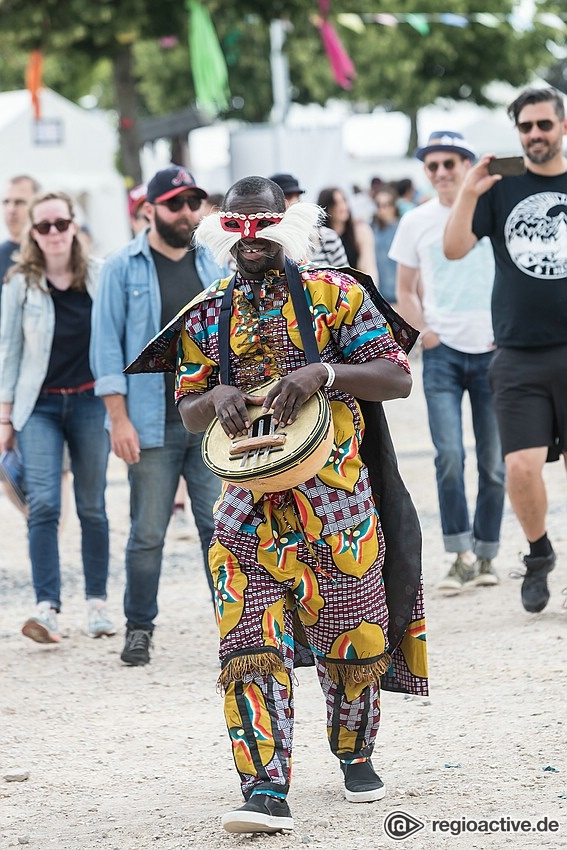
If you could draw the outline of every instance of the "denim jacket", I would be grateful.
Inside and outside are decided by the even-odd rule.
[[[147,237],[147,231],[143,231],[126,246],[107,259],[103,266],[96,300],[94,305],[90,355],[91,369],[96,380],[95,395],[102,396],[120,394],[125,396],[128,415],[138,434],[141,449],[163,447],[165,432],[165,379],[163,374],[124,375],[123,369],[137,357],[143,348],[161,329],[161,300],[159,282]],[[204,289],[217,278],[227,276],[227,269],[219,268],[206,249],[197,248],[195,259],[196,270]]]
[[[2,300],[0,334],[0,402],[13,403],[11,417],[14,430],[21,431],[35,407],[49,366],[55,327],[55,309],[44,275],[38,286],[29,284],[24,274],[16,273],[2,287]],[[94,258],[89,258],[86,284],[89,295],[94,302],[102,261]]]

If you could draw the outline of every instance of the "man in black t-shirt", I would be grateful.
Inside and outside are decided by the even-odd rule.
[[[507,109],[519,132],[527,171],[519,176],[504,177],[489,174],[490,155],[486,155],[469,171],[445,229],[444,249],[449,260],[463,257],[482,236],[490,236],[494,251],[496,268],[492,302],[493,323],[498,350],[492,362],[490,376],[506,465],[508,494],[513,508],[527,538],[530,552],[523,558],[526,570],[522,588],[522,603],[528,612],[542,611],[549,599],[547,575],[554,568],[556,556],[546,532],[547,500],[542,468],[547,460],[555,460],[562,454],[567,465],[567,159],[563,152],[563,138],[567,131],[564,106],[560,93],[551,88],[524,90]]]

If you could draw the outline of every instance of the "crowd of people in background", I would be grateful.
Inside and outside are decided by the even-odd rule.
[[[200,466],[200,440],[186,433],[174,405],[172,376],[125,377],[123,368],[190,298],[235,266],[219,267],[203,249],[189,250],[194,230],[205,215],[222,208],[223,194],[208,194],[185,168],[174,164],[128,192],[127,205],[133,240],[109,259],[95,260],[96,243],[88,223],[79,224],[72,199],[62,192],[44,192],[32,175],[15,175],[5,187],[2,202],[8,239],[0,245],[1,310],[0,357],[0,451],[20,452],[25,474],[30,559],[37,606],[22,632],[38,642],[58,642],[57,614],[61,606],[58,542],[66,470],[72,465],[75,500],[83,535],[83,565],[88,612],[87,631],[94,637],[115,632],[107,610],[108,527],[103,501],[109,445],[128,465],[131,494],[132,527],[126,553],[126,643],[121,659],[130,665],[149,662],[164,538],[171,517],[193,509],[206,562],[213,525],[210,517],[219,486]],[[470,584],[493,585],[499,581],[492,562],[497,554],[505,484],[498,429],[492,401],[495,379],[489,369],[495,349],[490,312],[493,260],[487,239],[472,251],[477,235],[489,235],[502,263],[511,263],[484,218],[465,244],[472,257],[455,263],[442,256],[443,229],[461,189],[469,194],[456,206],[470,231],[471,196],[484,198],[484,171],[471,189],[476,154],[460,134],[441,129],[417,153],[432,190],[419,191],[410,177],[389,181],[374,175],[367,186],[308,188],[326,216],[312,231],[312,265],[358,269],[371,277],[384,297],[420,331],[426,397],[435,457],[443,540],[457,558],[439,588],[456,592]],[[555,563],[555,555],[545,535],[545,512],[532,519],[527,497],[517,495],[532,466],[539,471],[548,454],[542,449],[536,460],[524,451],[523,439],[505,457],[512,486],[511,499],[531,544],[522,599],[527,610],[540,610],[548,600],[546,576]],[[524,147],[529,170],[561,169],[565,122],[561,98],[546,90],[524,101],[512,115]],[[471,397],[479,477],[478,499],[471,523],[464,493],[461,401],[464,391]],[[306,189],[295,175],[281,172],[269,178],[282,189],[287,208],[302,201]],[[563,452],[563,414],[550,411],[553,444],[549,456]],[[462,256],[453,226],[450,256]],[[146,483],[163,479],[159,496]],[[500,400],[500,431],[508,422]],[[38,453],[39,434],[51,451]],[[557,142],[553,150],[548,138],[556,129]],[[528,436],[529,447],[544,436]],[[552,344],[564,344],[559,330]],[[545,493],[540,485],[529,498]],[[473,382],[471,364],[480,370]]]
[[[284,494],[267,494],[266,501],[235,497],[202,461],[200,428],[217,415],[229,437],[247,428],[245,397],[222,373],[221,291],[237,286],[230,333],[241,355],[226,345],[243,388],[250,365],[270,375],[270,333],[290,363],[268,395],[276,416],[291,425],[297,413],[287,396],[305,400],[322,387],[352,400],[346,434],[362,432],[358,398],[374,402],[408,395],[411,381],[407,359],[386,319],[359,280],[369,277],[382,295],[419,334],[424,391],[433,446],[443,543],[455,559],[437,587],[448,593],[500,584],[495,566],[506,490],[527,540],[521,599],[526,612],[542,612],[549,600],[547,578],[557,559],[546,529],[547,503],[542,471],[547,460],[567,459],[567,262],[565,253],[566,161],[562,145],[567,128],[562,97],[552,89],[524,91],[508,109],[524,151],[526,172],[507,177],[490,172],[491,155],[480,157],[460,133],[440,128],[416,152],[432,191],[420,194],[409,177],[390,182],[374,176],[366,188],[321,187],[316,205],[304,202],[305,187],[293,173],[244,178],[223,195],[210,195],[183,165],[170,165],[127,193],[132,240],[109,258],[97,259],[90,226],[78,220],[73,199],[63,191],[43,191],[31,175],[15,175],[4,189],[3,212],[9,238],[0,245],[0,476],[12,455],[21,461],[35,607],[22,626],[22,634],[38,643],[58,644],[62,596],[59,543],[66,470],[70,468],[81,537],[87,634],[95,639],[117,633],[107,603],[109,524],[104,503],[109,450],[128,465],[131,525],[125,553],[125,642],[119,658],[128,666],[150,663],[165,535],[172,517],[191,508],[199,535],[204,566],[221,633],[222,683],[230,715],[241,725],[239,695],[244,673],[260,677],[267,705],[278,674],[277,740],[286,741],[290,712],[284,678],[292,680],[293,657],[273,667],[278,628],[264,618],[280,562],[279,546],[294,539],[315,585],[339,570],[344,598],[360,598],[363,577],[373,574],[366,596],[348,621],[346,600],[328,635],[313,637],[319,675],[327,698],[331,746],[341,761],[348,801],[380,800],[385,790],[369,759],[379,722],[378,675],[395,675],[384,637],[373,673],[366,618],[385,632],[389,607],[381,600],[383,548],[376,526],[369,536],[366,524],[374,514],[369,495],[363,517],[356,490],[336,482],[355,457],[356,476],[365,465],[356,453],[344,457],[331,484],[316,475],[299,528],[291,527]],[[234,832],[276,831],[294,826],[286,800],[291,744],[268,766],[236,759],[247,803],[225,816],[224,827]],[[333,345],[321,359],[298,363],[296,335],[300,326],[288,259],[298,259],[314,316],[319,309]],[[344,635],[359,633],[365,661],[358,679],[347,662],[339,676],[350,682],[355,730],[334,679],[325,668],[344,660],[330,643],[343,615]],[[466,392],[470,399],[479,487],[474,510],[467,507],[462,401]],[[131,368],[150,339],[170,341],[180,333],[177,364],[138,374]],[[370,570],[357,573],[364,559],[334,563],[339,535],[359,536]],[[265,571],[253,546],[262,511],[268,511],[273,537],[265,544]],[[245,641],[256,626],[275,640],[261,656]],[[307,635],[318,619],[300,600],[297,609]],[[246,598],[241,635],[233,622],[233,602]],[[321,607],[328,618],[336,587],[321,595]],[[365,728],[366,746],[346,745]],[[255,752],[256,737],[250,726],[246,746]],[[299,597],[306,589],[297,583],[288,589]],[[257,596],[243,593],[257,581]],[[284,599],[279,583],[274,605]]]

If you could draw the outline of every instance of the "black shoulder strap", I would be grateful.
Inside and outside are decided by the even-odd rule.
[[[306,357],[308,363],[319,362],[320,358],[314,331],[312,317],[299,274],[297,265],[286,257],[285,262],[285,274]],[[220,310],[218,336],[219,342],[220,380],[222,384],[230,384],[230,321],[232,309],[232,298],[237,275],[233,275],[224,293]]]
[[[303,286],[301,282],[297,265],[286,257],[285,262],[285,273],[294,309],[298,324],[298,326],[306,357],[308,363],[321,362],[314,331],[312,314],[309,307]]]
[[[235,285],[236,275],[233,275],[228,284],[222,299],[219,320],[218,336],[220,368],[220,383],[228,385],[231,383],[230,378],[230,321],[232,309],[232,297]]]

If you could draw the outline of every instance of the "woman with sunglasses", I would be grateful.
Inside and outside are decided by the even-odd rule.
[[[61,607],[61,581],[57,531],[60,519],[63,446],[66,442],[70,452],[77,512],[81,525],[83,567],[88,619],[88,632],[91,637],[115,634],[105,606],[109,551],[108,523],[104,505],[109,442],[104,426],[104,405],[94,394],[94,382],[88,361],[92,304],[101,262],[85,256],[79,240],[71,198],[63,192],[48,192],[36,196],[29,207],[30,226],[22,241],[20,257],[2,288],[2,306],[0,336],[0,452],[13,447],[16,434],[25,469],[25,484],[29,501],[28,531],[30,556],[37,607],[21,629],[24,635],[39,643],[59,643],[58,613]]]

